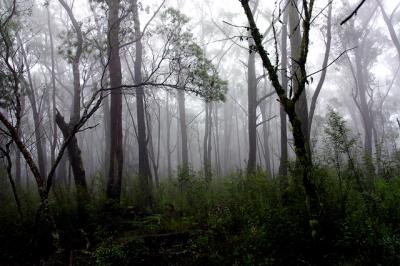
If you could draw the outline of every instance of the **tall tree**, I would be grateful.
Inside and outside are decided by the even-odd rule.
[[[299,87],[304,85],[298,83],[307,78],[302,76],[304,74],[301,69],[299,62],[301,56],[302,50],[302,43],[301,28],[298,26],[301,24],[298,4],[299,0],[290,0],[288,8],[289,8],[289,34],[290,38],[291,58],[291,80],[292,90],[295,94],[299,91]],[[303,133],[305,137],[305,145],[311,156],[310,143],[310,138],[308,116],[308,106],[306,92],[305,87],[298,99],[298,103],[296,105],[296,109],[297,115],[300,120]]]
[[[279,173],[282,177],[283,183],[286,183],[284,177],[288,176],[287,175],[288,151],[287,134],[287,120],[285,111],[282,105],[280,105],[280,145],[281,151],[280,158]],[[285,6],[283,16],[283,21],[281,35],[281,63],[282,67],[281,78],[282,88],[285,92],[285,95],[287,95],[288,82],[287,65],[287,39],[288,31],[287,33],[288,11],[287,4],[289,0],[285,2]],[[283,187],[286,187],[286,184],[282,184]]]
[[[136,40],[135,44],[136,50],[136,54],[134,66],[135,81],[136,85],[140,85],[136,88],[137,122],[138,143],[139,149],[139,178],[141,193],[143,197],[142,202],[142,207],[151,207],[153,199],[152,192],[152,178],[149,161],[149,156],[147,146],[146,125],[144,95],[144,88],[140,84],[142,83],[142,57],[143,49],[141,39],[142,33],[140,27],[140,23],[137,0],[132,0],[133,8],[134,22],[135,36]]]
[[[111,91],[110,108],[110,148],[109,173],[107,187],[107,196],[111,199],[120,201],[123,167],[123,149],[122,110],[122,76],[120,55],[119,52],[120,42],[119,38],[120,26],[121,21],[119,16],[120,6],[120,0],[107,0],[108,8],[108,47],[109,63],[108,65]]]
[[[393,18],[397,10],[400,6],[400,3],[395,7],[389,17],[385,10],[385,9],[381,1],[377,0],[377,2],[379,6],[384,20],[390,34],[390,36],[394,45],[396,49],[400,60],[400,43],[398,35],[397,35],[394,27],[392,22]]]
[[[74,93],[73,94],[73,101],[70,119],[69,123],[66,123],[64,118],[58,111],[56,114],[56,121],[65,139],[69,137],[73,128],[80,120],[81,102],[80,68],[79,70],[80,60],[83,50],[83,37],[81,27],[75,17],[72,10],[64,0],[59,0],[60,3],[66,11],[73,25],[77,38],[75,55],[71,58],[69,58],[72,64]],[[78,203],[82,203],[86,201],[88,197],[88,192],[86,180],[86,175],[84,167],[80,148],[76,136],[74,134],[68,147],[68,156],[73,173],[78,196]]]
[[[271,63],[270,57],[264,47],[262,42],[263,38],[259,31],[249,4],[249,0],[240,0],[249,24],[249,28],[251,35],[254,39],[255,45],[255,49],[260,56],[264,67],[267,70],[268,76],[279,98],[279,100],[288,116],[292,126],[295,150],[296,155],[299,162],[303,185],[306,195],[306,200],[309,213],[309,221],[311,233],[313,237],[317,236],[319,221],[319,215],[320,205],[315,184],[312,178],[311,172],[313,164],[307,140],[307,136],[303,131],[302,121],[297,111],[299,99],[304,92],[307,81],[306,68],[306,64],[308,55],[309,43],[309,35],[312,19],[312,13],[314,5],[314,0],[303,1],[303,6],[302,23],[303,33],[301,37],[301,42],[298,60],[298,67],[300,72],[298,86],[292,97],[288,97],[279,80],[277,71],[279,69]],[[308,129],[308,122],[306,125]]]

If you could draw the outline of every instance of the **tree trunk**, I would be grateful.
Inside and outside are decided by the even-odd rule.
[[[374,171],[374,167],[372,161],[372,155],[373,121],[371,116],[370,109],[367,99],[367,91],[366,78],[363,69],[364,69],[362,59],[364,55],[364,47],[362,43],[355,52],[356,73],[358,90],[358,96],[360,101],[359,103],[362,119],[364,131],[364,149],[366,162],[368,167],[370,171]]]
[[[181,165],[182,169],[187,170],[189,161],[188,160],[188,151],[187,136],[186,117],[185,96],[184,92],[185,91],[179,90],[177,100],[178,100],[179,116],[180,127],[181,137],[181,152],[182,160]]]
[[[172,178],[172,172],[171,153],[171,149],[170,151],[171,143],[170,145],[171,139],[171,124],[172,122],[170,113],[169,100],[169,94],[167,91],[166,98],[166,125],[167,129],[166,136],[166,143],[167,163],[167,168],[168,178]]]
[[[232,157],[230,151],[230,144],[232,133],[233,128],[232,127],[232,122],[233,118],[230,107],[230,103],[226,101],[224,105],[223,112],[224,116],[223,123],[224,127],[223,148],[223,175],[227,175],[230,170],[231,166],[231,165],[230,161]]]
[[[309,124],[308,131],[311,132],[313,118],[317,102],[318,97],[324,83],[327,71],[327,67],[330,53],[332,36],[331,32],[332,24],[331,22],[332,18],[332,8],[333,4],[332,1],[329,5],[327,23],[326,43],[325,50],[324,59],[323,61],[321,75],[315,91],[312,98],[310,107],[309,118]]]
[[[79,122],[80,118],[81,87],[80,82],[80,70],[79,68],[80,60],[83,50],[83,38],[80,26],[73,14],[71,9],[64,0],[58,0],[67,12],[74,27],[77,37],[76,48],[77,46],[76,53],[72,61],[73,81],[74,92],[73,95],[73,101],[70,120],[68,124],[65,121],[63,116],[57,112],[55,118],[57,124],[62,132],[64,139],[67,139],[72,132],[72,128]],[[78,201],[78,205],[82,205],[88,200],[89,196],[86,181],[86,176],[81,153],[76,136],[74,134],[67,148],[69,161],[74,175],[74,179],[77,191]]]
[[[270,155],[269,140],[269,129],[268,122],[263,122],[263,136],[264,152],[263,152],[266,170],[269,178],[272,178],[271,163]],[[260,108],[262,117],[262,121],[266,121],[268,120],[266,106],[267,108],[265,101],[264,101],[260,104]]]
[[[291,79],[293,89],[293,93],[295,93],[299,90],[300,82],[304,78],[300,68],[299,64],[301,49],[301,37],[300,26],[301,22],[297,7],[298,5],[298,0],[291,0],[291,3],[289,5],[289,25],[290,29],[289,34],[290,38],[291,56],[292,60]],[[309,127],[308,116],[308,106],[307,102],[306,89],[301,94],[296,105],[296,112],[299,119],[300,119],[302,131],[305,137],[305,141],[306,149],[311,153],[309,141],[310,141]]]
[[[82,203],[86,202],[89,196],[87,186],[85,174],[85,170],[83,164],[81,153],[76,136],[74,135],[71,140],[67,148],[68,152],[68,156],[72,169],[78,197],[78,204],[82,204]],[[67,124],[61,114],[57,113],[56,116],[56,120],[57,124],[61,131],[65,139],[69,137],[71,133],[70,125]]]
[[[109,67],[110,87],[112,88],[111,92],[110,115],[110,160],[109,175],[107,187],[107,194],[108,198],[118,201],[120,200],[123,168],[123,153],[122,140],[123,136],[122,125],[122,91],[121,87],[122,81],[121,62],[119,52],[119,41],[120,19],[118,14],[120,7],[120,0],[108,0],[107,2],[109,7],[108,16],[108,39]]]
[[[212,103],[208,102],[205,102],[205,128],[204,132],[203,151],[204,149],[203,158],[204,170],[205,176],[205,180],[210,183],[212,176],[211,157],[211,153],[212,145],[211,147],[212,139]]]
[[[55,74],[55,68],[54,47],[53,36],[50,18],[50,11],[48,6],[47,8],[48,23],[49,35],[50,42],[51,68],[51,73],[52,95],[52,115],[53,133],[51,145],[51,165],[53,165],[55,160],[55,153],[57,142],[58,137],[57,136],[57,125],[55,120],[56,114],[56,95]],[[53,178],[56,179],[56,176]]]
[[[248,58],[248,130],[249,152],[247,166],[247,173],[251,174],[255,173],[256,169],[257,149],[257,113],[256,114],[257,107],[257,85],[255,69],[255,57],[256,53],[251,50],[254,45],[253,41],[250,37],[249,42],[249,48],[250,50]]]
[[[138,86],[136,90],[137,118],[138,141],[139,151],[139,179],[140,187],[142,194],[143,198],[141,199],[142,203],[142,207],[152,207],[153,202],[152,187],[152,177],[150,168],[148,151],[147,147],[146,126],[145,112],[144,99],[144,90],[143,86]],[[141,34],[137,0],[133,0],[134,20],[135,35],[138,40],[135,42],[136,48],[136,59],[134,65],[135,81],[136,85],[142,84],[142,44],[140,38]]]
[[[30,71],[29,67],[26,69],[28,78],[28,84],[26,84],[27,94],[32,110],[32,113],[34,125],[35,138],[37,154],[38,164],[39,170],[41,176],[47,176],[47,159],[45,151],[46,150],[45,145],[43,141],[44,134],[39,111],[37,107],[36,98]],[[17,40],[20,47],[21,51],[25,64],[29,66],[25,49],[21,40],[19,34],[17,34]]]
[[[287,120],[285,110],[281,104],[279,108],[280,112],[280,142],[281,152],[279,170],[279,174],[281,177],[281,189],[285,189],[287,186],[287,177],[286,179],[287,173],[288,154],[287,137]],[[283,20],[281,38],[281,67],[282,65],[281,79],[282,87],[285,92],[285,97],[287,94],[288,81],[287,72],[287,35],[288,35],[287,31],[288,13],[287,8],[285,8],[283,16]]]

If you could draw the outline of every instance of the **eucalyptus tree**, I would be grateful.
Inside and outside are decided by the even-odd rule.
[[[67,13],[71,21],[75,35],[72,39],[66,39],[68,47],[64,48],[71,50],[75,50],[74,53],[72,51],[64,53],[67,57],[68,62],[70,62],[72,66],[73,78],[73,102],[69,123],[65,122],[65,118],[61,113],[57,111],[55,119],[64,137],[67,138],[71,133],[71,131],[74,126],[80,119],[81,105],[81,87],[80,62],[82,54],[84,51],[84,38],[80,24],[75,17],[71,8],[64,0],[58,0]],[[80,204],[88,199],[88,192],[85,169],[83,163],[81,152],[76,136],[73,136],[68,146],[68,156],[72,169],[77,190],[78,200],[78,204]],[[71,33],[66,35],[71,37]],[[54,68],[52,65],[52,72]]]
[[[12,1],[9,6],[2,6],[0,11],[2,14],[0,22],[0,43],[0,64],[2,67],[0,73],[0,78],[2,93],[0,99],[1,104],[0,119],[2,126],[2,131],[8,139],[15,144],[25,160],[36,182],[40,201],[40,205],[37,211],[36,222],[36,226],[43,226],[50,234],[51,243],[55,249],[59,249],[59,238],[57,229],[51,212],[48,198],[53,182],[54,175],[58,164],[62,158],[63,154],[74,137],[78,132],[100,107],[102,96],[102,90],[95,91],[88,101],[80,117],[71,129],[68,136],[64,138],[55,157],[54,163],[47,174],[40,171],[39,164],[40,163],[36,162],[27,142],[23,139],[20,129],[21,119],[23,115],[21,112],[21,99],[23,84],[26,75],[22,51],[21,47],[21,43],[17,41],[17,33],[21,26],[18,20],[20,15],[28,11],[16,1]]]
[[[159,27],[157,31],[164,37],[166,45],[166,52],[169,64],[168,67],[172,77],[176,81],[178,92],[177,102],[178,102],[180,131],[181,135],[182,168],[185,172],[189,166],[187,127],[185,105],[185,92],[191,92],[202,97],[207,101],[219,100],[223,100],[227,88],[226,83],[219,78],[215,66],[206,58],[202,49],[194,40],[193,35],[188,28],[189,19],[179,11],[175,9],[170,8],[162,13],[162,20],[163,26]],[[205,162],[209,163],[211,156],[209,152]],[[208,118],[209,120],[212,112],[208,112]],[[210,129],[205,131],[209,133]]]
[[[320,205],[315,184],[312,173],[312,160],[307,138],[307,133],[303,129],[302,120],[297,111],[298,105],[302,105],[299,101],[303,94],[308,82],[306,68],[310,41],[309,36],[311,27],[314,4],[313,0],[307,1],[303,1],[302,9],[297,9],[298,12],[302,12],[300,18],[298,27],[302,26],[302,34],[300,34],[300,45],[298,49],[296,64],[298,65],[298,87],[288,96],[282,86],[282,84],[278,77],[278,66],[273,64],[271,60],[271,56],[267,51],[263,44],[263,38],[255,21],[252,10],[250,6],[249,0],[240,0],[243,9],[248,21],[248,29],[254,41],[254,51],[258,53],[261,58],[263,65],[267,72],[270,80],[279,98],[279,100],[289,118],[289,120],[292,126],[294,142],[295,152],[299,163],[303,186],[305,190],[307,206],[309,211],[309,220],[312,236],[316,237],[319,224],[319,217]],[[309,127],[307,122],[306,127]]]
[[[342,47],[346,48],[351,47],[355,47],[350,53],[346,53],[346,57],[351,76],[354,82],[352,92],[352,99],[358,110],[360,115],[364,133],[364,155],[369,174],[374,173],[373,154],[373,139],[374,118],[372,114],[372,89],[374,81],[374,77],[371,70],[376,61],[378,56],[382,51],[382,42],[377,40],[382,40],[382,36],[377,29],[371,26],[371,18],[376,12],[376,3],[366,3],[370,8],[360,12],[356,19],[349,22],[342,26],[340,33],[341,37]],[[360,23],[355,23],[358,19]]]
[[[109,138],[110,144],[109,172],[107,186],[107,195],[110,199],[119,200],[120,199],[123,168],[123,144],[122,140],[123,136],[122,123],[122,75],[120,53],[120,29],[121,19],[119,13],[121,10],[121,0],[107,0],[106,2],[108,6],[108,39],[107,37],[109,59],[108,57],[108,65],[110,84],[111,95],[110,104],[110,140]]]

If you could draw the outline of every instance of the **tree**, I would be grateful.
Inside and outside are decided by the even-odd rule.
[[[17,2],[13,1],[2,16],[0,32],[1,38],[0,52],[1,54],[0,65],[4,66],[0,72],[0,81],[2,90],[0,109],[5,110],[6,116],[1,110],[0,115],[0,121],[2,125],[2,131],[6,133],[7,138],[13,141],[24,158],[36,182],[40,201],[40,205],[37,211],[36,220],[36,225],[41,226],[49,233],[52,246],[58,252],[60,247],[59,242],[59,236],[50,209],[48,197],[53,183],[53,179],[57,166],[62,158],[63,154],[74,137],[87,121],[96,111],[100,107],[102,96],[102,90],[95,91],[87,103],[80,118],[72,128],[69,135],[63,141],[47,175],[40,171],[39,163],[35,162],[34,157],[29,149],[29,144],[25,143],[19,130],[22,116],[21,111],[21,85],[24,81],[23,75],[25,72],[23,61],[26,61],[26,57],[23,53],[20,41],[17,41],[17,33],[20,26],[16,18],[16,13],[24,11],[18,9]],[[18,57],[23,57],[25,60],[18,60]]]
[[[382,3],[380,2],[382,1],[377,0],[377,2],[380,8],[382,15],[383,18],[390,34],[391,39],[396,49],[400,60],[400,42],[395,30],[395,29],[392,23],[393,17],[400,6],[400,3],[395,7],[390,15],[391,16],[388,16]]]
[[[153,196],[152,195],[152,177],[150,168],[148,150],[147,145],[145,109],[144,102],[144,88],[140,84],[143,82],[142,77],[142,45],[141,38],[142,34],[140,28],[140,23],[137,0],[132,0],[134,21],[135,36],[136,40],[135,44],[136,48],[136,55],[134,67],[135,79],[135,84],[139,86],[136,89],[137,123],[139,153],[139,176],[140,188],[143,196],[142,203],[142,207],[152,207]]]
[[[119,53],[120,40],[119,42],[120,23],[121,21],[119,16],[120,6],[120,0],[107,0],[108,8],[108,52],[109,56],[108,65],[111,91],[110,108],[110,140],[110,158],[109,163],[110,163],[107,187],[107,194],[108,198],[119,201],[121,192],[123,161],[123,144],[122,140],[123,136],[122,125],[122,79],[121,62]]]
[[[205,56],[204,52],[201,48],[193,39],[192,33],[187,29],[188,18],[183,14],[177,10],[170,8],[163,12],[162,17],[163,26],[159,27],[157,31],[165,38],[166,56],[168,59],[170,71],[177,84],[177,97],[179,116],[179,125],[181,136],[181,146],[182,160],[181,167],[183,171],[187,171],[189,166],[189,158],[186,115],[185,100],[185,92],[191,92],[204,98],[206,102],[211,101],[223,100],[228,85],[218,77],[218,73],[215,67]],[[206,122],[207,126],[206,134],[204,139],[206,148],[204,167],[211,159],[211,149],[210,147],[212,139],[210,135],[211,129],[210,123],[212,112],[207,112]]]
[[[80,120],[81,102],[80,68],[79,68],[81,56],[83,52],[83,36],[81,28],[72,11],[72,10],[64,0],[59,0],[60,3],[66,11],[73,25],[76,35],[76,50],[75,55],[69,57],[68,60],[72,63],[73,79],[73,101],[70,119],[69,123],[66,123],[64,118],[57,110],[55,118],[57,123],[65,139],[69,136],[74,125]],[[88,190],[86,180],[86,176],[81,153],[76,136],[73,136],[69,145],[68,146],[68,157],[73,171],[75,184],[77,189],[78,203],[80,205],[88,200]]]
[[[319,214],[320,206],[315,184],[312,178],[311,169],[312,171],[312,161],[309,146],[308,148],[307,135],[303,130],[302,121],[296,110],[299,103],[298,102],[304,91],[307,83],[306,65],[309,45],[309,35],[311,24],[314,1],[303,1],[303,6],[302,23],[303,33],[301,37],[300,45],[298,53],[299,56],[297,61],[299,70],[298,81],[298,88],[294,92],[292,97],[286,95],[286,91],[283,89],[278,77],[278,68],[272,64],[270,57],[264,47],[262,41],[262,37],[257,26],[251,9],[249,5],[249,0],[240,0],[249,24],[248,28],[254,41],[255,45],[254,50],[260,55],[264,68],[267,70],[268,76],[279,98],[280,102],[289,118],[289,120],[292,126],[295,150],[296,155],[299,162],[303,185],[306,195],[306,200],[309,213],[309,219],[312,236],[316,238],[319,222]]]

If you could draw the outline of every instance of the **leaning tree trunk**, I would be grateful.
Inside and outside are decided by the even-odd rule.
[[[41,176],[46,176],[47,172],[47,159],[45,151],[46,149],[45,144],[43,140],[44,134],[43,130],[43,126],[41,122],[40,115],[37,105],[36,98],[34,90],[31,74],[29,66],[26,71],[28,79],[28,83],[24,82],[26,86],[28,99],[30,103],[32,109],[32,113],[34,125],[34,130],[36,146],[37,155],[38,161],[38,165]],[[29,65],[26,54],[25,49],[19,35],[17,33],[16,37],[21,50],[21,54],[22,54],[25,65]]]
[[[77,191],[78,199],[78,205],[84,204],[87,200],[89,196],[87,187],[85,171],[84,167],[81,153],[76,136],[74,135],[71,140],[67,148],[68,152],[68,157],[72,170]],[[56,115],[56,122],[62,133],[65,139],[71,135],[71,125],[67,124],[62,116],[58,112]]]
[[[76,48],[77,46],[76,53],[72,61],[73,83],[74,90],[73,97],[73,101],[70,120],[68,124],[65,121],[63,116],[58,112],[56,112],[55,120],[65,139],[71,135],[73,127],[79,122],[80,118],[81,89],[80,80],[80,72],[79,68],[80,60],[83,50],[83,37],[79,23],[76,20],[71,9],[64,0],[58,0],[67,12],[76,32],[77,37]],[[77,191],[78,201],[78,206],[83,206],[88,199],[89,195],[86,180],[86,175],[83,163],[81,152],[76,136],[74,134],[67,148],[69,161],[74,175],[74,179]]]

